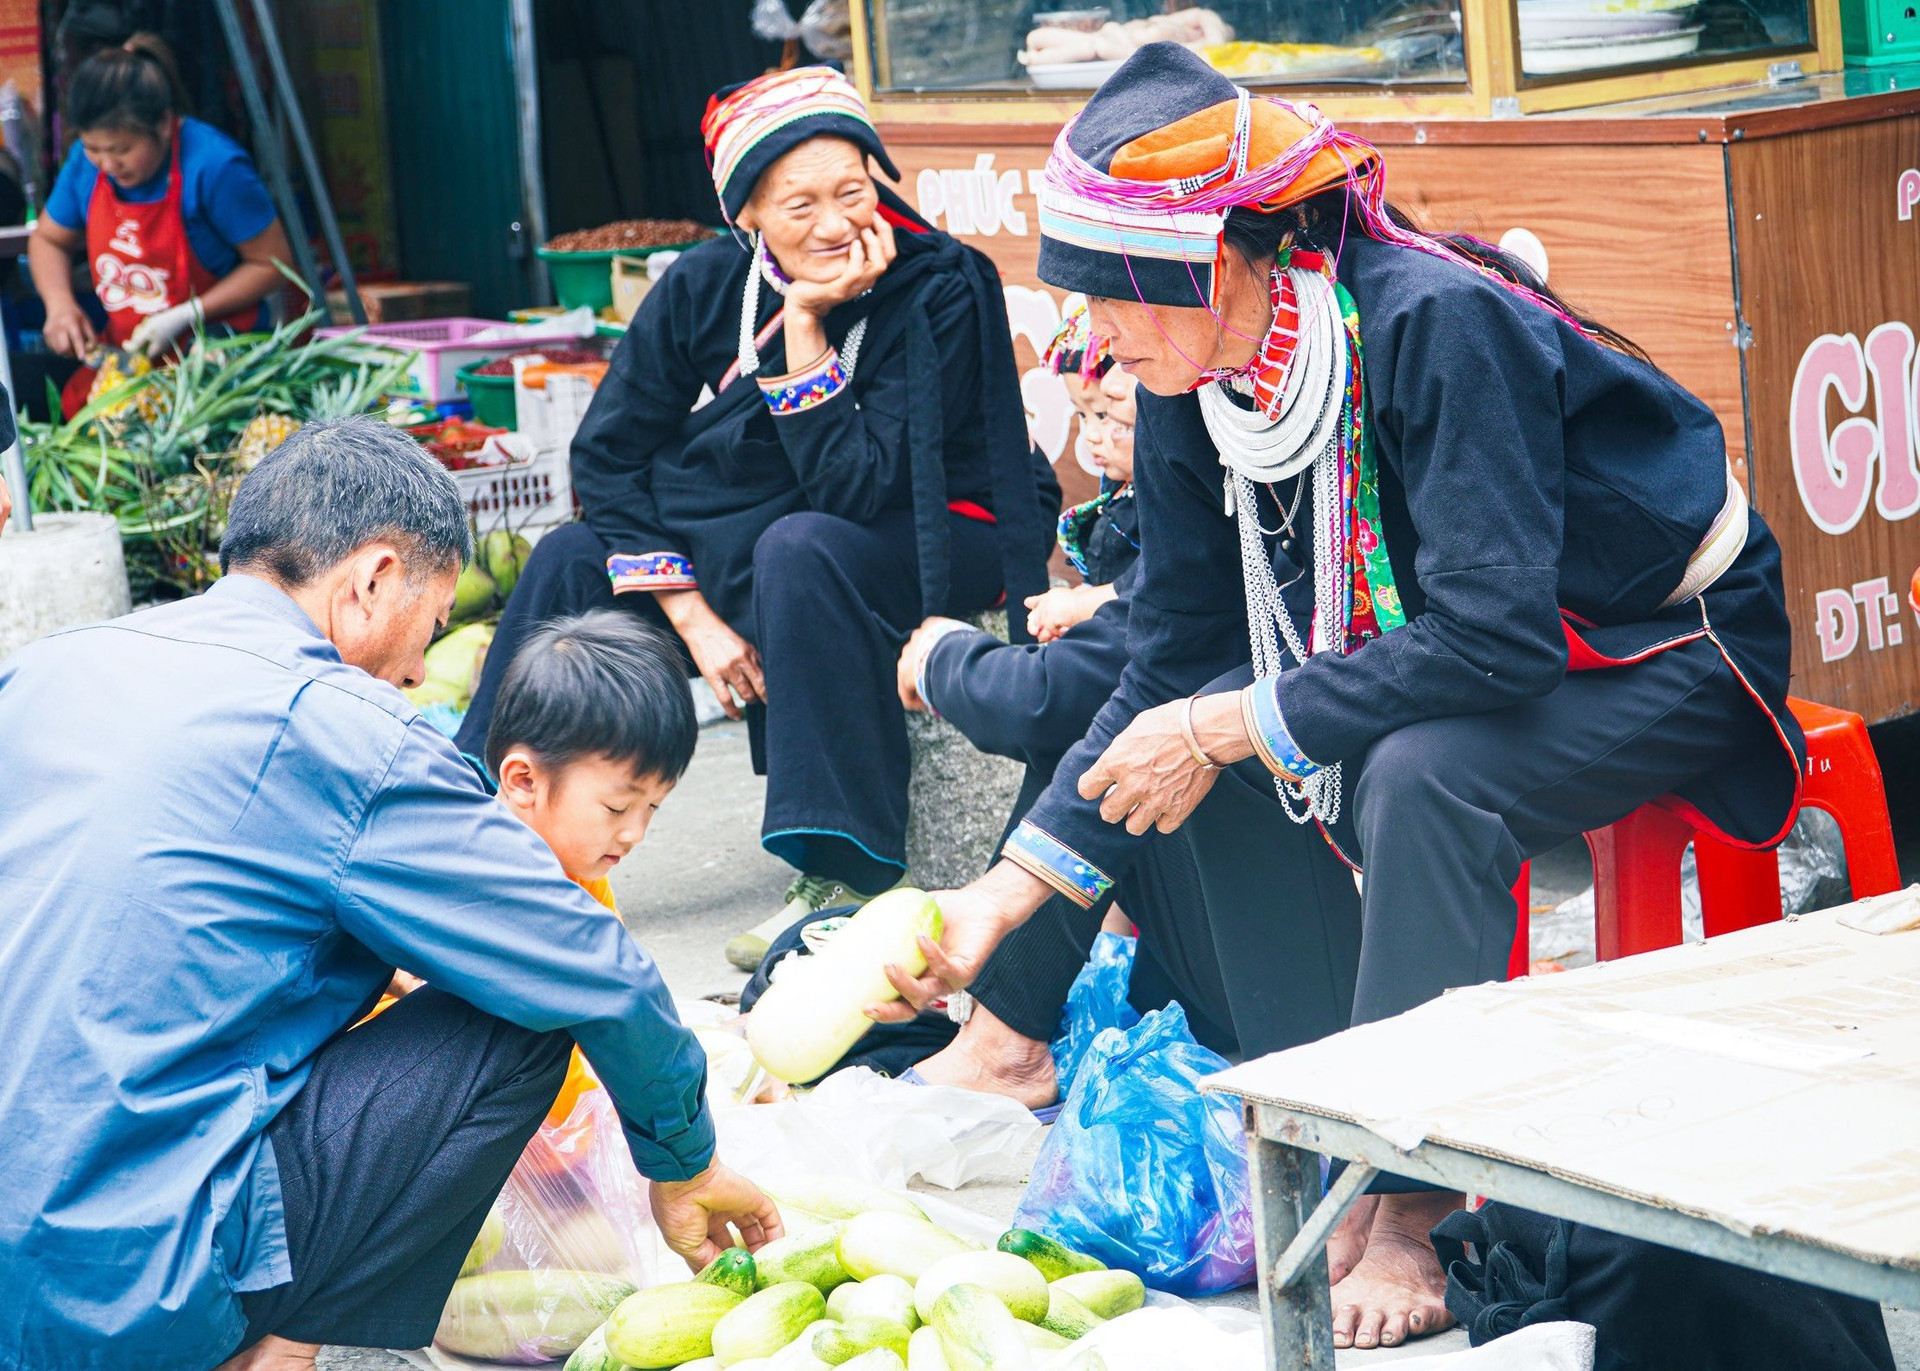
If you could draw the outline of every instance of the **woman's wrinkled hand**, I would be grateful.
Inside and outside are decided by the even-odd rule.
[[[651,1208],[662,1236],[669,1247],[697,1272],[735,1243],[729,1224],[750,1251],[784,1235],[782,1220],[774,1203],[751,1181],[716,1161],[703,1174],[685,1182],[653,1182],[650,1188]]]
[[[1005,935],[1024,921],[1052,892],[1050,887],[1005,859],[966,887],[934,893],[942,914],[942,933],[938,942],[922,936],[918,944],[927,961],[927,970],[917,978],[898,965],[887,965],[884,973],[902,999],[866,1006],[866,1016],[881,1023],[911,1021],[919,1011],[973,983]]]
[[[654,592],[660,606],[692,657],[696,669],[712,690],[728,718],[739,719],[744,703],[767,701],[764,673],[755,647],[734,631],[711,607],[696,588]]]
[[[1203,766],[1193,754],[1182,733],[1181,718],[1187,701],[1179,700],[1141,712],[1081,777],[1077,788],[1082,798],[1100,800],[1100,817],[1111,823],[1123,823],[1129,833],[1141,836],[1153,827],[1166,834],[1177,830],[1210,791],[1218,773]],[[1235,694],[1207,696],[1193,703],[1195,736],[1212,762],[1222,766],[1252,754]]]
[[[897,251],[893,228],[884,218],[877,215],[870,226],[859,231],[852,243],[838,275],[827,282],[792,281],[786,288],[785,307],[823,319],[833,309],[871,290],[895,259]],[[789,359],[795,366],[803,359]]]
[[[767,697],[763,671],[756,649],[716,615],[682,631],[682,636],[702,677],[712,689],[729,719],[740,719],[744,704],[755,702],[765,703]]]

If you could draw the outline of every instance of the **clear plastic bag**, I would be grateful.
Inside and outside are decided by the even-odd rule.
[[[1255,1274],[1254,1233],[1242,1116],[1233,1100],[1199,1094],[1199,1081],[1229,1066],[1223,1058],[1193,1040],[1183,1007],[1175,1003],[1149,1014],[1129,1031],[1111,1027],[1098,1034],[1085,1057],[1058,1122],[1042,1147],[1013,1225],[1033,1229],[1114,1266],[1134,1271],[1155,1289],[1192,1297],[1249,1285]]]
[[[1060,1033],[1050,1046],[1061,1096],[1066,1098],[1082,1061],[1097,1035],[1106,1028],[1130,1029],[1141,1019],[1127,999],[1137,939],[1107,932],[1098,934],[1089,959],[1073,981],[1062,1015]]]
[[[565,1358],[631,1290],[686,1277],[665,1247],[651,1213],[649,1183],[635,1170],[614,1104],[577,1053],[556,1105],[532,1138],[490,1211],[446,1306],[435,1340],[436,1351],[484,1361],[535,1363]]]

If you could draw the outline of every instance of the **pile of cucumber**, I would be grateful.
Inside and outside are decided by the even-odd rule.
[[[752,1253],[731,1248],[692,1280],[628,1294],[572,1354],[564,1371],[720,1371],[827,1371],[1029,1371],[1105,1321],[1143,1306],[1146,1290],[1137,1275],[1114,1270],[1032,1231],[1012,1229],[988,1252],[934,1224],[907,1197],[871,1186],[823,1180],[776,1194],[792,1232]],[[1098,1355],[1090,1354],[1073,1371],[1102,1371]]]

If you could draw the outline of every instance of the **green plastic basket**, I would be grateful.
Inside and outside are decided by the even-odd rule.
[[[587,306],[597,313],[612,306],[612,260],[616,257],[644,258],[659,252],[688,250],[698,242],[598,251],[558,251],[543,247],[537,250],[537,257],[547,265],[557,301],[563,308],[570,309]]]
[[[588,307],[597,313],[612,304],[611,262],[614,257],[623,254],[612,251],[568,252],[539,248],[537,255],[547,266],[558,303],[565,309]]]
[[[457,376],[471,403],[475,420],[489,426],[517,429],[517,407],[514,378],[511,374],[503,376],[479,375],[476,368],[482,363],[475,363],[460,369]]]

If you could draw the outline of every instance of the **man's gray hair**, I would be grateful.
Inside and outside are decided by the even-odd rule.
[[[257,569],[289,588],[308,584],[370,541],[391,540],[415,563],[412,572],[462,565],[473,556],[473,543],[466,504],[450,473],[407,434],[372,416],[307,423],[246,475],[231,507],[220,549],[221,570]]]

